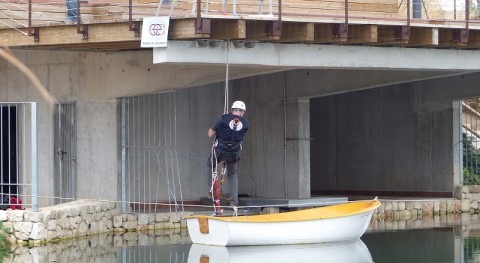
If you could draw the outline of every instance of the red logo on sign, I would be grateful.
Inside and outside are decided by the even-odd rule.
[[[150,35],[154,36],[158,36],[166,34],[165,33],[165,25],[163,24],[151,24],[149,29]]]

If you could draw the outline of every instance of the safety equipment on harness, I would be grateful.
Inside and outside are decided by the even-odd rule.
[[[233,103],[231,108],[234,109],[239,109],[245,111],[246,111],[246,107],[244,102],[240,101],[237,101],[233,102]]]

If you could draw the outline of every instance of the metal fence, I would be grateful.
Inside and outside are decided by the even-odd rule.
[[[37,191],[38,187],[37,168],[37,128],[36,103],[18,103],[0,102],[0,193],[1,203],[0,207],[3,209],[10,208],[32,208],[35,212],[38,208],[38,204],[37,199],[38,195]]]
[[[476,185],[480,184],[480,114],[477,110],[465,103],[462,103],[462,124],[463,166],[463,176],[465,185]]]
[[[170,211],[179,209],[183,210],[183,200],[179,173],[176,144],[176,92],[165,93],[125,98],[120,99],[121,109],[121,175],[122,209],[125,213],[129,211],[140,212],[155,212],[163,206],[167,205]],[[160,204],[158,200],[168,200],[168,204]]]

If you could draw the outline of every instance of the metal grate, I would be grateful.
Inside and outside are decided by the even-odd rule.
[[[476,106],[480,104],[475,104],[475,100],[469,102],[462,102],[462,134],[463,156],[463,169],[464,185],[476,185],[480,184],[480,114]]]
[[[55,191],[55,202],[58,204],[75,200],[76,196],[76,132],[76,103],[63,103],[61,104],[56,104],[54,112],[54,141],[55,157],[54,161],[55,171],[54,177]]]
[[[125,98],[121,98],[121,159],[122,209],[125,213],[129,211],[140,212],[156,212],[163,204],[168,202],[169,211],[183,209],[183,201],[178,166],[176,143],[176,92],[165,93]]]
[[[21,208],[32,208],[35,212],[38,208],[37,197],[38,182],[37,177],[37,134],[36,103],[0,103],[0,199],[0,209],[14,208],[18,208],[21,200]]]

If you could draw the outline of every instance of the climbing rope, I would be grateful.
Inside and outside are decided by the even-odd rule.
[[[224,161],[220,171],[222,175],[220,182],[218,176],[218,160],[215,151],[215,147],[217,143],[216,139],[214,139],[213,144],[211,151],[211,164],[212,170],[212,182],[210,192],[212,197],[212,201],[214,209],[214,215],[221,216],[223,215],[223,210],[221,207],[221,190],[224,180],[226,169],[226,165]],[[224,114],[228,114],[228,106],[229,90],[228,86],[229,78],[229,54],[230,42],[231,41],[227,40],[226,45],[226,52],[225,57],[226,63],[225,79],[224,100]],[[238,214],[237,213],[237,209],[238,208],[234,207],[234,215]]]
[[[225,89],[224,94],[225,92],[224,101],[224,114],[228,113],[228,103],[229,91],[228,87],[229,77],[229,56],[230,42],[231,41],[227,40],[226,45],[226,68],[225,85]]]

